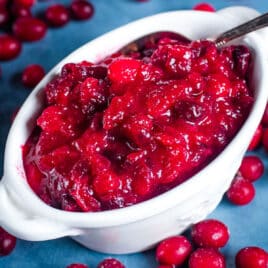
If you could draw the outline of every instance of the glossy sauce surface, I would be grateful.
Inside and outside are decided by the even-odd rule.
[[[156,42],[148,43],[137,51],[124,55],[117,53],[96,64],[86,62],[66,64],[58,75],[45,87],[46,99],[46,106],[37,120],[37,126],[24,147],[24,165],[28,181],[33,190],[49,205],[69,211],[97,211],[124,207],[146,200],[164,192],[181,183],[197,172],[211,161],[229,142],[237,132],[247,116],[253,103],[253,92],[248,87],[249,65],[251,61],[250,51],[245,46],[232,46],[218,50],[213,43],[207,41],[186,43],[168,38],[162,38]]]

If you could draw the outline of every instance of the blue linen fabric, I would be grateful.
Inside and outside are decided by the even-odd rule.
[[[182,9],[190,9],[200,1],[196,0],[181,1],[177,0],[150,0],[146,2],[140,2],[133,0],[90,0],[95,8],[95,16],[89,21],[72,21],[64,27],[59,29],[49,29],[45,38],[39,42],[31,43],[24,43],[21,55],[13,61],[0,63],[2,70],[2,76],[0,80],[0,176],[3,172],[3,165],[4,145],[11,123],[10,119],[12,114],[22,103],[30,92],[20,84],[20,73],[25,66],[32,63],[42,64],[47,72],[61,59],[83,44],[106,32],[136,19],[161,12]],[[215,211],[209,216],[224,221],[230,229],[231,237],[228,244],[222,251],[226,257],[228,268],[235,267],[234,260],[236,252],[241,248],[247,246],[259,246],[268,250],[268,218],[267,214],[268,208],[268,170],[255,185],[257,194],[253,202],[247,206],[239,207],[233,206],[224,199]],[[11,255],[0,258],[0,268],[42,268],[46,267],[55,268],[65,268],[68,264],[78,262],[85,263],[91,268],[96,267],[102,259],[111,256],[90,251],[69,238],[56,239],[58,240],[39,242],[31,242],[18,240],[16,248]],[[152,268],[157,267],[153,250],[136,254],[114,256],[124,263],[127,268]],[[268,0],[211,0],[210,2],[218,9],[233,5],[245,5],[256,9],[261,12],[268,10]],[[43,12],[45,8],[53,3],[62,3],[68,5],[72,1],[57,1],[38,1],[33,11],[36,15]],[[261,149],[254,153],[261,156],[268,168],[267,153]]]

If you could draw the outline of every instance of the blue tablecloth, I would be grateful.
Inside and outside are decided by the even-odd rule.
[[[24,44],[22,54],[16,59],[10,62],[0,63],[2,70],[2,77],[0,79],[0,175],[2,174],[4,145],[10,125],[10,118],[14,110],[21,105],[29,93],[20,83],[20,72],[27,64],[34,63],[42,64],[47,71],[51,68],[60,60],[76,48],[102,34],[117,27],[139,18],[160,12],[181,9],[189,9],[199,1],[195,0],[182,1],[176,0],[151,0],[143,3],[133,0],[92,0],[96,10],[94,17],[90,20],[83,22],[71,21],[66,27],[59,29],[50,29],[45,38],[39,42]],[[222,250],[227,259],[227,268],[234,267],[234,256],[240,248],[251,245],[259,246],[268,250],[268,183],[266,170],[262,179],[255,184],[257,193],[256,197],[252,203],[243,207],[236,207],[224,200],[211,216],[224,221],[230,227],[231,237],[228,245]],[[10,256],[0,258],[0,268],[39,268],[43,267],[58,268],[64,268],[68,264],[75,262],[87,263],[91,268],[96,267],[98,262],[108,256],[91,251],[81,246],[69,238],[63,238],[52,241],[42,242],[29,242],[19,240],[15,249]],[[150,268],[157,267],[152,250],[143,253],[120,256],[116,256],[129,268]],[[210,2],[218,9],[232,5],[246,5],[254,8],[261,12],[265,12],[268,8],[268,0],[211,0]],[[52,3],[59,2],[67,4],[72,1],[40,1],[34,8],[34,12],[39,13]],[[268,158],[266,153],[261,150],[255,153],[261,155],[268,168]]]

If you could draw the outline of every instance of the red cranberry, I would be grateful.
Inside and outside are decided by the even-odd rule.
[[[30,17],[32,16],[31,11],[32,10],[28,7],[23,6],[15,4],[12,4],[11,8],[11,12],[12,14],[15,18],[22,17]]]
[[[36,2],[36,0],[13,0],[14,4],[20,5],[26,7],[32,7]]]
[[[15,58],[20,54],[21,50],[22,47],[20,42],[14,37],[10,35],[4,34],[5,35],[0,35],[0,60],[10,60]]]
[[[105,259],[101,262],[98,264],[97,268],[125,268],[125,266],[118,260],[114,258],[108,258],[106,259]]]
[[[76,263],[72,264],[71,264],[66,267],[67,268],[88,268],[88,266],[84,264]]]
[[[23,70],[22,77],[22,83],[23,83],[25,87],[29,87],[32,88],[36,86],[41,80],[44,77],[45,73],[43,67],[37,64],[31,64],[33,65],[29,65]]]
[[[207,3],[200,3],[196,5],[192,8],[195,10],[204,11],[213,12],[217,11],[215,9],[211,4]]]
[[[262,118],[261,123],[263,126],[268,127],[268,104],[267,102],[266,107]]]
[[[262,143],[264,147],[264,148],[268,153],[268,128],[266,128],[265,130],[264,128],[262,139]]]
[[[191,235],[194,243],[199,247],[208,247],[217,248],[224,247],[228,241],[229,239],[229,231],[226,225],[221,222],[217,220],[212,219],[208,219],[200,222],[196,224],[192,227]]]
[[[248,150],[253,150],[257,148],[261,141],[263,132],[263,128],[261,124],[259,124],[255,132],[254,133],[254,134],[248,147]]]
[[[9,20],[9,13],[7,9],[3,7],[0,7],[0,27],[6,26]]]
[[[235,261],[236,265],[236,268],[267,268],[268,266],[268,256],[267,252],[262,249],[258,247],[247,247],[242,249],[237,253]]]
[[[2,228],[0,226],[0,256],[4,256],[8,255],[12,252],[16,245],[16,238],[7,232]]]
[[[245,205],[251,202],[253,199],[255,195],[255,189],[253,185],[250,181],[246,180],[245,179],[241,177],[236,177],[238,178],[235,178],[227,192],[227,196],[229,200],[233,203],[237,205]]]
[[[92,17],[94,13],[94,9],[93,5],[89,2],[85,0],[73,0],[71,4],[71,10],[73,15],[75,19],[81,20],[85,20],[90,18]]]
[[[161,264],[156,268],[174,268],[177,266],[173,265],[161,265]]]
[[[175,236],[166,239],[161,242],[160,243],[157,247],[156,252],[156,260],[162,264],[173,265],[179,265],[183,264],[190,254],[192,250],[192,247],[189,241],[183,236]]]
[[[257,180],[263,175],[264,169],[264,165],[260,157],[256,156],[245,156],[242,161],[241,165],[239,169],[240,173],[241,173],[242,177],[252,182],[256,181]]]
[[[189,259],[189,263],[188,267],[191,268],[225,268],[226,266],[225,259],[223,255],[216,249],[212,248],[200,248],[198,249],[192,253]]]
[[[36,18],[30,17],[21,17],[17,18],[13,25],[13,31],[14,33],[20,40],[25,41],[31,41],[29,42],[36,41],[41,39],[45,36],[47,29],[47,27],[45,23],[41,20]]]
[[[55,4],[53,5],[48,7],[45,13],[46,20],[47,20],[50,25],[57,27],[63,26],[63,25],[67,24],[70,19],[68,10],[67,9],[64,5],[60,4]]]

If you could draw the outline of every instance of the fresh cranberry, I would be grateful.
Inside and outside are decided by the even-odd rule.
[[[237,253],[235,260],[236,266],[236,268],[267,268],[268,266],[268,253],[262,249],[258,247],[247,247],[242,249]]]
[[[213,12],[217,11],[215,9],[211,4],[207,3],[203,2],[205,3],[200,3],[195,5],[193,8],[195,10],[204,11]]]
[[[156,268],[174,268],[177,266],[173,265],[160,265],[162,264],[158,265],[158,267]]]
[[[15,58],[20,54],[22,47],[20,42],[14,37],[10,35],[4,34],[2,35],[0,35],[0,60],[10,60]]]
[[[41,39],[45,36],[47,29],[47,27],[45,23],[41,20],[36,18],[30,17],[20,17],[15,20],[15,21],[13,25],[13,32],[20,40],[25,41],[33,42]]]
[[[84,264],[76,263],[72,264],[71,264],[66,267],[67,268],[88,268],[88,266]]]
[[[262,145],[263,145],[265,150],[268,152],[268,128],[265,128],[263,132],[262,141]]]
[[[267,102],[266,107],[262,118],[261,123],[264,127],[268,127],[268,104]]]
[[[255,189],[253,185],[250,181],[243,179],[245,178],[240,177],[236,177],[232,183],[228,191],[227,192],[227,196],[229,200],[233,203],[237,205],[245,205],[251,202],[253,199],[255,195]]]
[[[191,268],[225,268],[226,266],[225,259],[223,255],[216,249],[212,248],[198,248],[197,250],[192,253],[189,259],[189,263],[188,267]]]
[[[191,235],[194,243],[199,247],[208,247],[217,248],[224,247],[228,241],[229,239],[229,231],[226,225],[221,222],[217,220],[212,219],[208,219],[200,222],[196,224],[192,227]]]
[[[36,2],[36,0],[13,0],[14,4],[20,5],[26,7],[32,7]]]
[[[11,7],[11,11],[12,15],[16,18],[21,17],[30,17],[32,16],[31,11],[32,10],[28,7],[27,7],[20,5],[16,4],[12,4]]]
[[[3,7],[0,7],[0,28],[7,25],[7,24],[9,20],[9,13],[7,9]]]
[[[71,4],[71,10],[73,15],[75,19],[82,20],[90,19],[93,16],[94,12],[94,8],[92,4],[86,0],[73,0]]]
[[[32,88],[36,86],[41,80],[44,77],[45,73],[43,67],[37,64],[31,64],[33,65],[29,65],[23,70],[22,77],[22,83],[23,83],[25,87],[29,87]]]
[[[98,264],[97,268],[125,268],[125,266],[118,260],[114,258],[108,258],[106,259],[105,259],[101,262]]]
[[[243,178],[244,178],[252,182],[256,181],[257,180],[263,175],[264,169],[264,165],[260,157],[251,155],[253,156],[246,156],[244,157],[240,166],[239,170]]]
[[[50,25],[57,27],[63,26],[64,25],[68,23],[70,19],[68,10],[64,5],[60,4],[56,4],[49,6],[46,11],[45,14],[46,19]]]
[[[261,141],[263,133],[263,128],[261,124],[259,124],[255,132],[254,133],[254,134],[248,147],[248,150],[252,151],[253,150],[257,148]]]
[[[192,247],[189,241],[183,236],[176,236],[165,239],[157,246],[156,253],[156,260],[162,264],[173,265],[182,265],[186,260],[190,254],[192,250]]]
[[[16,245],[16,238],[7,232],[2,228],[0,226],[0,256],[4,256],[8,255],[12,252]]]

